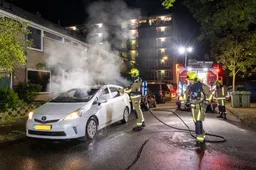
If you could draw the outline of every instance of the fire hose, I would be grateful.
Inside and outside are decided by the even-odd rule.
[[[169,125],[157,117],[147,106],[143,103],[148,109],[148,110],[151,114],[153,117],[166,126],[173,129],[179,130],[185,132],[189,132],[192,137],[195,138],[197,137],[194,134],[193,136],[193,132],[195,132],[195,130],[191,130],[187,124],[185,122],[176,112],[168,110],[164,110],[167,112],[173,113],[176,117],[178,117],[187,128],[188,129],[180,128]],[[133,162],[128,166],[127,170],[131,169],[136,163],[140,157],[143,150],[145,146],[150,139],[151,137],[143,143],[140,148],[138,154],[137,152],[137,156]],[[205,142],[210,143],[221,143],[226,142],[226,141],[225,137],[218,135],[209,133],[205,133],[206,136],[210,136],[220,138],[220,140],[205,140]],[[203,102],[199,102],[197,103],[201,103]],[[195,104],[194,102],[193,104]]]

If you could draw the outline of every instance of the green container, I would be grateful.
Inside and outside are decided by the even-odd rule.
[[[231,93],[231,101],[232,107],[233,107],[235,108],[240,107],[240,97],[241,93],[237,91],[235,91]]]
[[[249,91],[242,91],[241,94],[241,104],[243,108],[246,108],[250,107],[250,98],[251,92]]]

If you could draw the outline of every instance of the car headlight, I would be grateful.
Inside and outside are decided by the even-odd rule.
[[[32,119],[34,112],[30,112],[28,115],[28,120],[32,120]]]
[[[79,112],[75,111],[77,112],[73,112],[66,117],[65,118],[64,120],[72,120],[80,117],[80,116]]]

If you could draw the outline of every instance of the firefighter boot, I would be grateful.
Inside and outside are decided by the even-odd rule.
[[[227,118],[226,117],[226,113],[227,112],[223,113],[223,117],[222,118],[226,120]]]
[[[204,143],[205,141],[205,134],[203,130],[203,128],[202,121],[197,121],[195,122],[196,130],[196,138],[197,142],[199,142]]]
[[[142,125],[142,127],[145,127],[145,122],[143,120]]]
[[[220,112],[220,115],[216,117],[219,118],[223,118],[223,112]]]
[[[137,126],[133,128],[133,131],[137,132],[142,130],[143,129],[142,126]]]

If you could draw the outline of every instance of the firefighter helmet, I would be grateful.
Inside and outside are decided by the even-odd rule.
[[[199,81],[199,78],[196,72],[190,72],[187,76],[187,80],[198,81]]]
[[[138,77],[139,75],[139,70],[135,68],[134,68],[130,70],[129,74],[131,74],[133,76]]]

